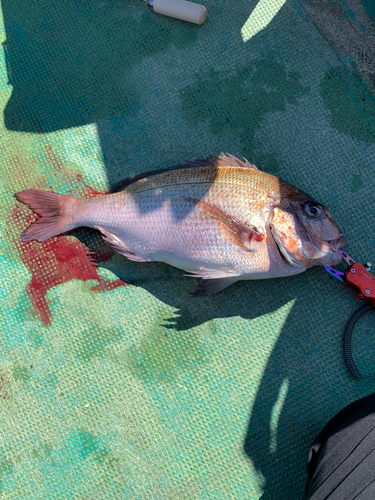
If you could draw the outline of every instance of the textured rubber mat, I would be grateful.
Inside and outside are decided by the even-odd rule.
[[[348,239],[347,252],[361,262],[374,259],[375,113],[370,69],[359,63],[371,36],[370,1],[365,12],[359,2],[276,0],[206,0],[208,15],[205,25],[195,26],[155,14],[144,2],[133,0],[1,0],[0,103],[1,316],[0,357],[0,499],[133,499],[142,500],[233,499],[294,500],[303,497],[306,456],[310,442],[329,418],[350,402],[373,391],[373,381],[355,382],[345,367],[341,338],[348,317],[361,305],[352,293],[319,267],[290,278],[236,284],[214,296],[195,298],[190,296],[198,282],[166,264],[131,262],[111,251],[94,231],[84,229],[41,243],[20,243],[18,234],[36,217],[12,196],[23,188],[42,188],[89,198],[131,175],[225,152],[244,157],[327,204]],[[362,372],[375,372],[374,319],[370,314],[357,325],[353,353]],[[346,29],[356,31],[354,53],[326,17],[334,5],[333,15],[347,19]]]

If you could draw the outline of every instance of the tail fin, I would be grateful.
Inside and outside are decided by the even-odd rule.
[[[79,200],[74,197],[40,190],[30,189],[16,193],[15,196],[17,200],[29,206],[39,217],[39,218],[22,233],[20,237],[21,241],[27,241],[36,240],[41,242],[77,227],[74,223],[72,208]]]

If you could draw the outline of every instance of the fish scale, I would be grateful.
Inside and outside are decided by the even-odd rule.
[[[222,187],[211,186],[211,189],[196,185],[190,185],[188,190],[185,185],[179,185],[163,187],[159,197],[149,196],[148,190],[129,197],[129,193],[118,193],[119,205],[114,209],[111,200],[104,196],[93,209],[91,202],[85,202],[88,216],[81,219],[81,223],[92,227],[103,226],[117,233],[128,245],[133,252],[150,260],[166,261],[170,256],[165,254],[165,248],[173,253],[173,260],[177,266],[187,271],[197,270],[198,265],[224,266],[239,273],[247,268],[251,270],[254,266],[253,259],[245,252],[223,240],[220,229],[201,211],[194,209],[194,205],[185,200],[190,197],[211,203],[238,217],[242,215],[249,221],[255,218],[249,203],[241,212],[240,196],[233,196]],[[255,255],[258,267],[262,264],[259,250]],[[243,193],[245,196],[246,188],[242,188]],[[107,217],[102,217],[105,212]],[[170,238],[173,231],[173,239]]]

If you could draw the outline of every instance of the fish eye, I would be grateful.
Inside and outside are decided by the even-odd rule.
[[[322,210],[320,206],[309,203],[305,205],[304,209],[306,214],[311,217],[315,217],[315,218],[320,216],[322,212]]]

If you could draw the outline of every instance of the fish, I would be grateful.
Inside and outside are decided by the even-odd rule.
[[[15,194],[16,199],[34,211],[39,217],[19,237],[24,242],[35,240],[41,242],[82,226],[97,229],[113,250],[134,262],[164,262],[186,272],[185,276],[203,278],[193,295],[206,295],[218,292],[240,280],[253,280],[284,277],[298,274],[313,266],[335,266],[341,261],[338,249],[346,244],[346,239],[326,207],[304,192],[275,176],[258,169],[245,159],[241,160],[227,153],[218,156],[141,174],[122,182],[110,192],[91,199],[82,199],[49,191],[26,189]]]

